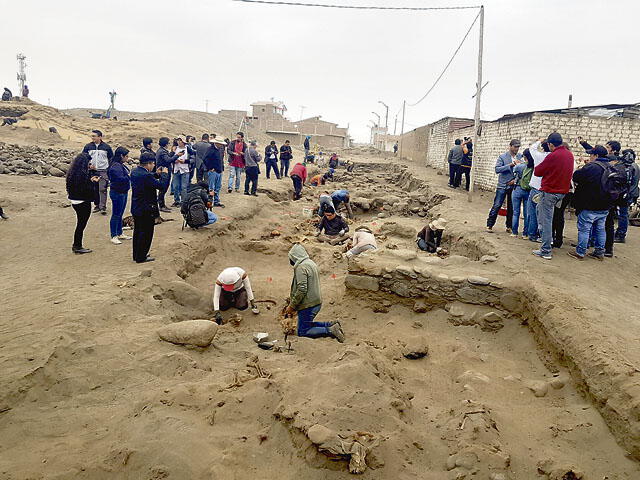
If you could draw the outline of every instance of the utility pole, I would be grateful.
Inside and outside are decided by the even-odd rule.
[[[477,83],[476,99],[474,121],[473,148],[473,153],[471,170],[470,175],[470,182],[468,194],[468,202],[472,202],[477,169],[478,155],[478,131],[480,127],[480,113],[482,85],[482,68],[483,46],[484,24],[484,6],[480,6],[480,24],[479,41],[478,60]]]
[[[405,120],[406,100],[404,102],[403,100],[402,115],[401,131],[400,138],[400,144],[399,148],[400,152],[400,159],[402,159],[403,145],[403,139]]]
[[[398,119],[398,115],[395,116],[394,129],[394,136],[396,135]]]
[[[19,89],[16,96],[22,96],[22,92],[26,82],[26,56],[20,52],[16,57],[18,61],[18,70],[17,77]]]
[[[568,108],[571,108],[572,106],[572,94],[569,94],[568,101]]]
[[[300,108],[300,120],[304,119],[303,118],[303,113],[306,108],[306,106],[301,105]]]
[[[385,120],[385,128],[388,128],[388,117],[389,109],[388,105],[387,105],[383,102],[382,101],[378,101],[378,103],[382,104],[386,109]]]
[[[205,99],[205,112],[208,113],[208,109],[209,101],[208,99]]]

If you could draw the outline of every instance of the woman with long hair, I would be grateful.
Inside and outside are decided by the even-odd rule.
[[[72,162],[66,176],[66,186],[68,197],[77,216],[77,221],[72,248],[72,252],[76,254],[82,254],[91,253],[93,250],[83,247],[83,233],[91,214],[91,203],[97,199],[97,192],[93,183],[98,182],[100,178],[98,172],[94,169],[90,169],[89,164],[92,158],[87,154],[81,153]]]
[[[110,221],[110,227],[111,243],[118,245],[122,243],[121,240],[130,240],[132,237],[123,234],[122,224],[122,220],[126,207],[129,188],[130,190],[130,169],[124,164],[128,159],[129,150],[121,146],[116,149],[107,172],[110,184],[110,190],[109,195],[112,202],[112,213]]]
[[[524,222],[521,239],[527,239],[530,228],[530,221],[527,209],[527,203],[531,188],[529,183],[533,174],[534,168],[534,161],[529,148],[524,150],[523,155],[526,162],[521,162],[513,168],[515,180],[515,187],[512,194],[512,206],[513,212],[511,230],[512,230],[511,237],[518,237],[520,212],[522,207],[522,211]]]

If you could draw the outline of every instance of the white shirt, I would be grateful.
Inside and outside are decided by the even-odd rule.
[[[529,148],[530,153],[534,161],[534,168],[540,164],[545,159],[549,152],[540,151],[539,149],[541,142],[536,140]],[[540,190],[541,186],[542,177],[537,176],[532,174],[532,176],[529,183],[531,187]]]
[[[174,164],[174,168],[173,173],[189,173],[188,154],[187,150],[185,145],[185,147],[176,147],[176,155],[180,155],[177,160],[181,160],[186,163],[179,163],[176,161]]]
[[[222,271],[218,278],[222,277],[223,273],[231,270],[237,272],[239,275],[239,280],[234,284],[233,293],[239,290],[244,287],[247,293],[247,298],[249,302],[254,300],[254,296],[248,275],[246,276],[246,272],[239,267],[230,267]],[[222,291],[222,287],[216,282],[214,290],[213,299],[214,311],[219,311],[219,304],[220,296]]]

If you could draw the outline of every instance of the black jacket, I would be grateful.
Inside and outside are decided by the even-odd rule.
[[[130,186],[130,172],[128,167],[121,162],[117,161],[113,161],[107,171],[108,177],[110,184],[110,189],[119,194],[128,193]]]
[[[349,227],[347,223],[342,216],[336,215],[333,220],[330,220],[324,215],[318,227],[318,229],[321,233],[324,229],[325,234],[331,236],[338,235],[341,230],[345,230],[345,233],[349,231]]]
[[[167,168],[171,173],[173,163],[177,157],[175,152],[170,152],[164,147],[160,147],[156,153],[156,167],[163,167]]]
[[[304,148],[306,149],[310,149],[310,145],[309,138],[305,138],[304,143]]]
[[[213,170],[218,173],[222,173],[224,171],[224,167],[222,159],[222,155],[219,149],[215,145],[211,145],[207,151],[203,159],[203,163],[206,171],[210,171]]]
[[[583,210],[601,211],[610,209],[613,203],[608,195],[602,190],[602,176],[604,172],[604,168],[596,162],[590,162],[573,173],[573,180],[575,184],[575,190],[572,201],[577,213]],[[608,162],[608,158],[599,158],[597,162]]]
[[[140,149],[140,154],[142,155],[144,153],[150,153],[154,155],[156,155],[156,151],[155,153],[151,148],[144,147]]]
[[[89,170],[86,174],[72,183],[68,182],[66,186],[69,200],[72,200],[94,202],[98,199],[97,189],[95,188],[95,184],[91,180],[91,176],[97,176],[96,171]]]
[[[282,145],[280,148],[280,159],[283,160],[289,160],[293,158],[291,146],[287,145]]]
[[[427,224],[418,234],[418,239],[422,239],[426,244],[426,251],[431,253],[435,253],[441,242],[443,230],[432,230]]]
[[[212,197],[209,196],[208,190],[202,187],[198,184],[190,184],[187,189],[187,204],[191,203],[192,198],[195,196],[199,196],[202,200],[206,208],[208,202],[212,202]]]
[[[265,147],[265,162],[272,160],[271,158],[270,160],[270,156],[273,154],[275,155],[275,159],[273,159],[273,161],[277,161],[278,159],[278,150],[277,146],[273,145],[269,145]]]
[[[131,173],[131,182],[132,196],[131,213],[135,216],[150,216],[154,217],[159,216],[157,197],[157,191],[163,188],[161,181],[156,178],[156,176],[141,166],[137,166]],[[163,172],[162,176],[168,175]]]

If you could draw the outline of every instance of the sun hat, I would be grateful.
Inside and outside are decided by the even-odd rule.
[[[444,230],[447,224],[448,223],[446,219],[442,218],[438,218],[438,219],[430,223],[429,226],[432,230]]]

